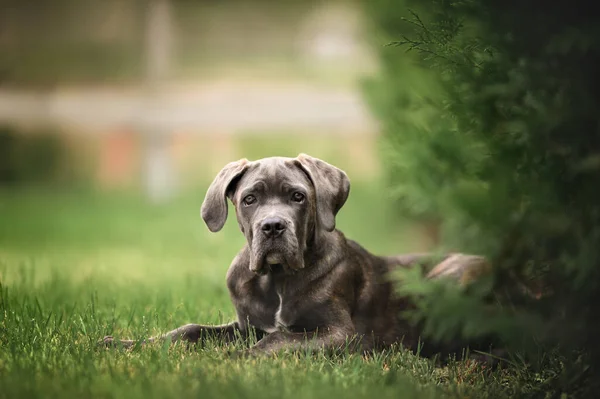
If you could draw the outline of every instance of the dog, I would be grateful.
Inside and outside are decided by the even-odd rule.
[[[142,344],[167,339],[173,342],[203,343],[207,338],[216,338],[228,343],[254,333],[258,342],[244,351],[243,355],[260,355],[286,350],[336,350],[349,348],[349,342],[355,342],[351,350],[367,351],[388,347],[397,343],[414,350],[419,346],[420,330],[401,316],[401,312],[412,307],[409,300],[395,294],[393,282],[388,276],[398,268],[425,267],[429,279],[450,278],[460,284],[465,284],[489,265],[482,256],[458,253],[440,256],[424,253],[384,256],[374,255],[336,229],[336,216],[350,195],[350,180],[344,171],[324,161],[302,153],[296,158],[273,157],[252,161],[243,159],[227,164],[218,174],[208,189],[201,210],[201,215],[210,232],[218,232],[225,224],[228,214],[227,198],[233,203],[239,227],[247,242],[234,259],[227,273],[226,282],[238,319],[228,324],[215,326],[188,324],[160,336],[146,339]],[[108,335],[100,343],[128,347],[136,343],[132,340],[117,341]]]

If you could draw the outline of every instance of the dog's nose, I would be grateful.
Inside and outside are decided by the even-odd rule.
[[[285,221],[280,218],[276,217],[272,217],[266,219],[262,221],[261,225],[261,229],[267,237],[276,237],[282,234],[286,229],[286,225]]]

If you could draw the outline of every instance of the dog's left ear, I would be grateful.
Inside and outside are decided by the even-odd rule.
[[[239,161],[231,162],[222,169],[215,178],[208,189],[203,203],[201,209],[201,215],[206,224],[211,232],[217,232],[221,230],[226,221],[228,212],[227,199],[228,194],[232,189],[232,183],[244,173],[248,167],[249,163],[248,159],[240,159]]]
[[[335,217],[346,201],[348,197],[350,189],[350,182],[345,172],[340,169],[321,160],[305,154],[301,154],[295,159],[300,167],[307,174],[314,186],[316,195],[317,207],[317,216],[322,226],[325,230],[330,232],[335,229]]]

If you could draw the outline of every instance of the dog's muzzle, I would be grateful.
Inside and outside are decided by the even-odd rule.
[[[264,219],[255,226],[252,245],[253,259],[250,265],[250,270],[257,274],[262,275],[271,272],[276,273],[281,272],[288,273],[304,267],[303,258],[299,245],[298,239],[294,234],[294,230],[290,223],[281,217],[273,216],[269,216]]]

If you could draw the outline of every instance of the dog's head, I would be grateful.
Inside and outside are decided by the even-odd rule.
[[[247,240],[251,254],[250,269],[257,274],[264,274],[272,270],[282,270],[286,272],[293,272],[305,268],[305,255],[314,240],[318,238],[320,232],[332,232],[335,228],[335,216],[347,199],[350,187],[349,179],[343,171],[323,161],[301,153],[297,158],[272,157],[254,161],[243,159],[227,164],[218,174],[208,189],[201,211],[202,217],[210,230],[214,232],[221,230],[228,216],[227,197],[234,204],[239,225]]]

